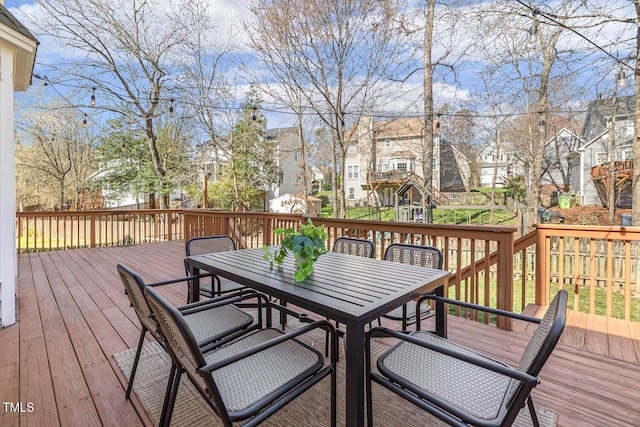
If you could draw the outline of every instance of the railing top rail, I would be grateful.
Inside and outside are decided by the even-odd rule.
[[[605,226],[583,225],[573,225],[569,226],[562,224],[538,224],[535,229],[544,236],[582,237],[586,237],[596,239],[623,240],[640,240],[640,227],[622,226]]]
[[[41,217],[56,216],[103,215],[146,215],[170,213],[180,213],[184,211],[181,209],[123,209],[121,210],[90,210],[68,211],[51,211],[29,212],[16,212],[16,217]]]

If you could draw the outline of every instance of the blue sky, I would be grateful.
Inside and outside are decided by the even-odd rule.
[[[6,8],[19,7],[23,5],[33,4],[36,3],[32,0],[5,0],[4,4]]]
[[[447,79],[442,78],[436,79],[434,86],[436,108],[445,104],[450,104],[455,108],[474,101],[470,99],[473,88],[477,88],[477,70],[483,68],[484,58],[472,56],[466,59],[464,63],[457,64],[457,73],[453,82],[450,75]],[[420,113],[421,102],[416,102],[417,96],[421,91],[421,79],[419,74],[415,74],[414,79],[392,86],[399,96],[384,106],[386,111],[393,111],[411,115]],[[65,53],[64,48],[53,41],[37,35],[41,43],[35,68],[35,73],[46,74],[46,64],[55,64]],[[240,0],[215,0],[214,16],[222,22],[236,21],[241,17],[246,15],[246,10],[241,6],[244,2]],[[602,70],[595,70],[595,74],[601,74],[598,78],[600,87],[594,87],[594,83],[586,84],[586,89],[582,101],[593,99],[595,91],[604,92],[613,87],[612,81],[617,69],[615,62],[610,59],[605,58],[609,68],[605,74]],[[29,14],[37,9],[35,0],[5,0],[5,7],[12,9],[17,18],[29,27],[24,11]],[[270,127],[290,126],[288,117],[281,114],[267,113]],[[573,77],[580,80],[587,80],[594,72],[594,67],[589,64],[590,60],[587,57],[585,63],[580,66],[579,75]],[[594,34],[599,43],[606,46],[610,41],[607,30]],[[612,5],[617,3],[619,7],[611,6],[611,10],[620,13],[621,6],[629,7],[626,0],[611,0]],[[565,44],[575,42],[576,37],[568,33],[565,39]],[[462,39],[472,33],[462,32]],[[595,4],[599,4],[603,0],[591,0]],[[548,2],[536,1],[535,4],[543,4]],[[482,7],[480,4],[473,7]],[[40,83],[34,80],[34,84]]]

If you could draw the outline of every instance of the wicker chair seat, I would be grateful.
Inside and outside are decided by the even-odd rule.
[[[255,412],[257,407],[261,405],[261,400],[279,389],[292,388],[300,382],[296,379],[307,377],[316,372],[324,365],[324,359],[321,353],[296,339],[291,339],[272,347],[212,372],[213,377],[222,398],[229,413],[232,418],[243,412]],[[247,336],[231,344],[211,353],[205,355],[205,359],[208,364],[221,360],[276,337],[283,335],[282,331],[274,329],[263,329]]]
[[[408,323],[415,323],[417,305],[417,301],[411,301],[406,304],[407,308],[406,311]],[[384,317],[394,320],[400,321],[403,320],[403,307],[401,306],[385,314]],[[421,302],[420,306],[421,320],[431,316],[435,314],[430,305]]]
[[[429,394],[445,401],[462,410],[482,420],[490,420],[499,419],[500,412],[505,410],[505,404],[512,394],[519,381],[498,373],[411,343],[403,342],[383,354],[378,361],[378,371],[392,380],[399,378],[415,386],[418,393]],[[506,365],[429,332],[420,331],[411,333],[415,337],[435,345],[485,360]]]
[[[228,304],[185,315],[185,320],[191,329],[197,342],[206,341],[208,342],[215,341],[229,334],[229,330],[236,330],[243,329],[251,325],[254,321],[253,316],[241,310],[234,305]]]
[[[212,281],[206,280],[200,281],[200,294],[204,296],[210,297],[221,294],[233,292],[244,289],[246,288],[242,285],[225,278],[219,277],[218,278],[220,281],[219,285],[216,285],[216,289],[213,289],[213,285]]]

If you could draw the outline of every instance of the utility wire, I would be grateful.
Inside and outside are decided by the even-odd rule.
[[[527,4],[520,0],[516,0],[519,4],[532,11],[534,15],[542,16],[549,21],[559,26],[572,32],[599,50],[616,61],[618,63],[630,69],[635,73],[636,69],[630,65],[622,61],[615,55],[614,55],[584,35],[573,28],[566,25],[550,16],[545,12],[537,8],[535,8]]]

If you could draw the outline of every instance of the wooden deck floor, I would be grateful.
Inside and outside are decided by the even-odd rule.
[[[112,357],[116,353],[136,345],[139,332],[138,322],[119,281],[115,266],[120,261],[137,270],[149,282],[182,275],[183,242],[167,242],[121,247],[72,250],[19,255],[19,324],[0,330],[0,399],[4,402],[0,417],[0,426],[125,426],[148,425],[149,421],[138,403],[125,401],[123,378]],[[559,426],[639,426],[638,397],[640,393],[640,325],[571,313],[561,342],[542,372],[542,382],[534,391],[536,403],[559,413]],[[452,317],[449,322],[449,338],[515,364],[527,340],[528,329],[509,332]],[[185,292],[175,287],[168,292],[174,303],[184,302]],[[12,412],[8,402],[22,402],[22,412]]]

